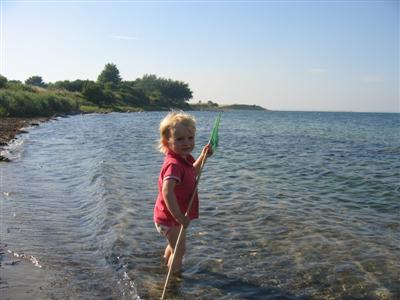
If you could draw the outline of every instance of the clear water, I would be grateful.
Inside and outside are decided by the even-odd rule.
[[[191,224],[188,233],[188,250],[183,277],[173,280],[168,291],[168,299],[399,299],[400,241],[400,114],[317,113],[291,112],[230,112],[223,114],[220,131],[220,149],[206,164],[200,186],[201,218]],[[1,164],[1,239],[12,251],[36,258],[41,268],[41,299],[156,299],[160,297],[167,270],[160,261],[166,241],[156,233],[152,220],[152,214],[158,174],[163,158],[156,150],[158,124],[164,113],[80,115],[46,123],[20,138],[17,146],[10,150],[15,162]],[[215,113],[197,111],[198,129],[196,155],[209,136]]]

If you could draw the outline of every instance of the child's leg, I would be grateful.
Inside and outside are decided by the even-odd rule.
[[[166,263],[167,264],[171,255],[173,251],[170,246],[169,243],[168,243],[165,249],[164,256],[165,261]]]
[[[168,267],[170,267],[172,263],[173,258],[175,255],[174,264],[172,268],[172,273],[176,273],[180,271],[182,268],[182,262],[183,258],[186,248],[186,231],[185,229],[182,233],[180,244],[175,254],[174,251],[175,247],[179,234],[180,230],[180,226],[173,226],[169,231],[167,235],[168,242],[172,253],[169,257],[168,263]]]
[[[157,230],[162,236],[167,237],[169,230],[170,232],[171,227],[170,227],[160,224],[155,223],[155,226]],[[169,259],[173,251],[173,249],[171,249],[169,242],[168,243],[165,249],[163,258],[164,258],[166,264],[168,263]]]

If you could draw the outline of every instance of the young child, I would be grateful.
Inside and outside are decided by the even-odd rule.
[[[172,272],[176,273],[180,271],[182,267],[182,262],[186,246],[186,234],[185,230],[182,232],[181,241],[176,253],[173,253],[175,248],[181,225],[186,228],[192,219],[198,218],[199,204],[198,196],[196,191],[191,209],[187,217],[185,215],[191,197],[194,191],[196,183],[196,177],[200,169],[202,160],[213,153],[211,147],[208,143],[203,149],[197,160],[194,159],[191,153],[195,145],[195,136],[196,126],[194,117],[181,111],[172,111],[161,121],[159,130],[160,134],[159,148],[161,152],[165,154],[165,159],[161,169],[158,181],[158,194],[154,209],[154,219],[155,225],[159,233],[166,238],[168,243],[165,250],[164,255],[168,267],[171,267],[173,256],[176,255]]]

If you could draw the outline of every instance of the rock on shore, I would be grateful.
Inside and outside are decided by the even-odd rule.
[[[0,118],[0,150],[15,138],[17,134],[25,132],[23,128],[31,126],[38,126],[42,122],[48,121],[50,118],[42,117],[38,117],[36,118]],[[0,161],[8,161],[8,159],[0,155]]]

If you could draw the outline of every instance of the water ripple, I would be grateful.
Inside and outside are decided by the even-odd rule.
[[[220,147],[215,156],[208,160],[199,189],[201,204],[200,219],[192,223],[188,231],[188,251],[183,278],[172,281],[168,294],[179,299],[397,299],[400,286],[398,279],[400,248],[399,218],[400,180],[398,116],[389,114],[271,113],[255,113],[234,112],[224,114],[220,134]],[[156,234],[152,220],[152,211],[157,191],[156,184],[162,157],[156,150],[158,123],[164,113],[143,113],[76,116],[49,123],[34,129],[13,149],[16,159],[14,163],[1,165],[1,215],[4,240],[13,251],[26,257],[34,257],[48,275],[41,299],[159,299],[167,270],[161,260],[165,240]],[[197,145],[206,143],[215,115],[211,113],[195,113],[199,124]]]

